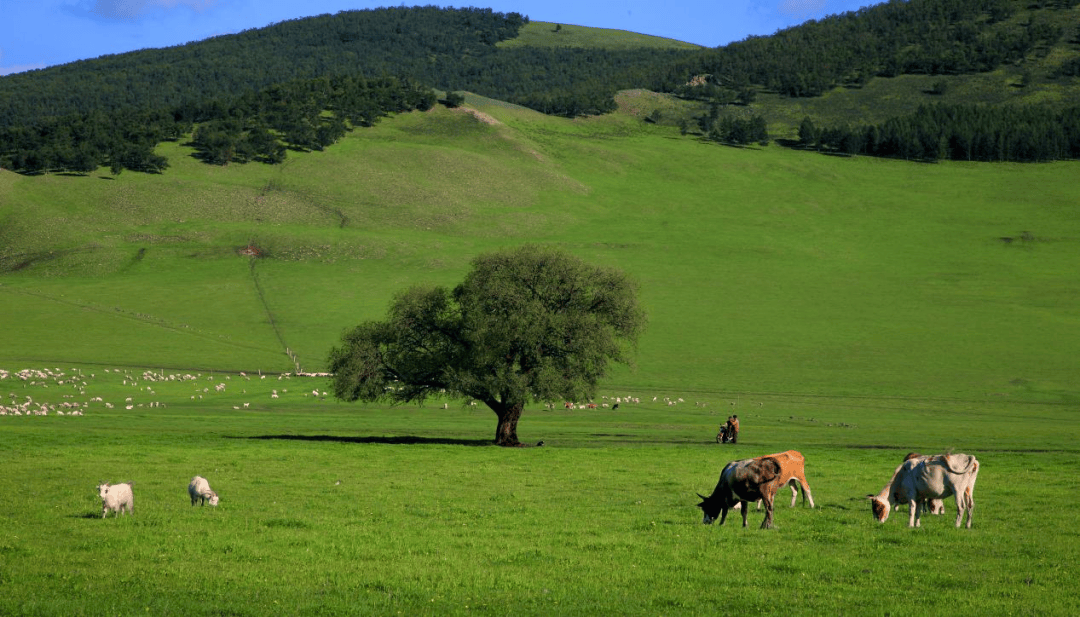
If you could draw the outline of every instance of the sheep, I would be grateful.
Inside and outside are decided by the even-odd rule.
[[[208,500],[211,506],[217,506],[219,501],[218,495],[211,489],[207,480],[200,476],[194,476],[189,484],[188,489],[189,495],[191,499],[191,505],[194,506],[200,499],[203,506]]]
[[[109,511],[114,511],[117,517],[121,515],[126,507],[127,513],[133,515],[133,490],[134,482],[128,482],[114,485],[104,482],[100,483],[97,487],[102,503],[103,512],[102,519],[106,518]]]

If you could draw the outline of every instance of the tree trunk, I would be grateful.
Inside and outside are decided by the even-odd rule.
[[[509,447],[516,447],[521,445],[518,439],[516,431],[518,421],[522,415],[523,409],[523,404],[517,403],[504,405],[499,409],[495,410],[498,420],[495,438],[495,444],[500,446]]]

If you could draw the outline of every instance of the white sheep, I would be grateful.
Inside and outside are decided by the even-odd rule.
[[[207,480],[200,476],[195,476],[189,484],[188,489],[189,495],[191,499],[191,505],[194,506],[200,499],[203,506],[208,500],[211,506],[217,506],[219,501],[218,495],[211,489]]]
[[[121,515],[126,507],[127,514],[133,514],[133,490],[134,482],[129,482],[113,485],[103,482],[97,486],[99,495],[102,500],[103,514],[104,519],[110,510],[115,512],[117,517]]]

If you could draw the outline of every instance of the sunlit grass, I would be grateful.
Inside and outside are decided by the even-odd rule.
[[[700,45],[666,38],[618,30],[595,28],[576,25],[532,21],[521,28],[517,37],[498,43],[499,47],[570,47],[620,49],[656,48],[661,49],[701,49]]]
[[[525,242],[555,244],[590,261],[622,268],[639,281],[651,324],[640,343],[636,371],[615,367],[607,383],[630,387],[678,387],[735,392],[943,396],[969,399],[1076,400],[1076,383],[1070,351],[1080,345],[1075,284],[1078,186],[1076,164],[923,164],[862,158],[844,159],[771,147],[740,150],[707,143],[625,113],[568,121],[476,99],[491,124],[458,109],[409,114],[360,130],[324,153],[292,154],[285,166],[207,166],[183,155],[183,145],[167,144],[174,166],[164,175],[4,177],[5,203],[34,204],[34,215],[15,207],[8,218],[22,230],[7,251],[56,251],[0,278],[0,319],[17,326],[0,329],[0,359],[121,363],[240,370],[289,370],[296,359],[306,370],[319,370],[343,329],[382,315],[392,294],[413,284],[455,285],[478,253]],[[251,243],[261,252],[255,259],[240,252]],[[627,93],[624,105],[640,103],[642,94]]]
[[[507,614],[703,614],[721,601],[732,610],[778,613],[945,611],[961,605],[978,614],[1007,614],[1016,603],[1039,607],[1043,614],[1068,614],[1077,599],[1071,581],[1076,539],[1066,531],[1076,517],[1064,502],[1031,500],[1027,489],[1051,471],[1080,463],[1075,447],[1078,427],[1069,406],[1000,402],[984,406],[919,398],[757,397],[686,391],[602,391],[601,402],[628,395],[642,400],[590,411],[544,411],[531,405],[520,424],[523,438],[547,440],[543,448],[505,449],[489,446],[495,419],[489,411],[434,402],[423,409],[345,405],[316,397],[324,379],[89,367],[52,367],[55,377],[0,380],[0,389],[50,404],[95,397],[82,416],[0,416],[6,455],[0,490],[25,496],[2,514],[0,576],[4,581],[35,580],[33,585],[7,584],[0,612],[81,615],[183,612],[187,614]],[[949,450],[974,453],[981,462],[973,529],[954,529],[951,499],[945,516],[926,518],[919,530],[908,529],[902,511],[881,526],[871,519],[864,495],[879,490],[905,453]],[[803,450],[817,509],[779,505],[776,531],[758,531],[762,513],[751,511],[747,530],[736,515],[723,526],[702,526],[695,493],[711,491],[724,461],[789,449]],[[94,484],[135,480],[135,516],[102,520]],[[185,484],[195,474],[206,476],[222,498],[218,508],[190,506]],[[744,421],[740,446],[719,446],[712,439],[717,423],[734,409]],[[725,589],[717,591],[718,568],[723,570]],[[739,567],[702,567],[720,560]],[[950,592],[926,595],[926,585]]]

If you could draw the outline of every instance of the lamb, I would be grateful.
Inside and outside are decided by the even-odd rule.
[[[125,508],[128,514],[133,514],[133,490],[134,482],[129,482],[113,485],[103,482],[97,486],[99,495],[102,500],[103,514],[102,518],[105,518],[110,510],[115,512],[117,517],[121,515]]]
[[[189,484],[188,489],[189,495],[191,499],[191,505],[194,506],[197,501],[201,500],[201,505],[205,505],[208,500],[211,506],[217,506],[219,501],[218,494],[211,489],[207,480],[200,476],[195,476]]]

